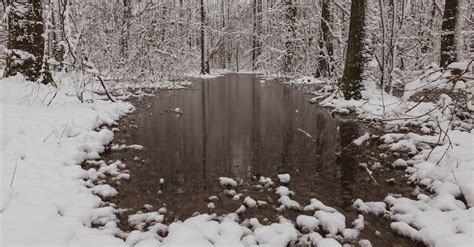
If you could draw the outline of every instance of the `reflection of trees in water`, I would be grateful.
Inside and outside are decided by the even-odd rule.
[[[342,198],[347,200],[343,200],[344,207],[350,207],[351,203],[351,198],[353,198],[354,192],[353,188],[356,183],[355,179],[357,175],[360,171],[358,167],[358,163],[356,157],[358,153],[358,147],[351,144],[353,140],[357,138],[359,134],[358,128],[358,124],[353,121],[339,121],[340,143],[340,147],[344,148],[341,152],[338,158],[338,163],[341,164],[341,176]]]
[[[161,93],[154,99],[151,117],[147,111],[142,115],[147,119],[142,122],[145,127],[140,130],[142,137],[137,140],[145,139],[146,155],[153,161],[154,171],[159,178],[164,177],[174,187],[186,192],[209,192],[219,188],[216,182],[219,176],[237,177],[247,179],[257,173],[267,176],[280,172],[294,172],[299,169],[305,172],[305,176],[317,176],[321,169],[333,172],[336,128],[334,121],[327,113],[310,106],[304,94],[293,89],[277,84],[262,85],[255,77],[247,75],[230,75],[225,77],[204,81],[197,90],[171,91]],[[184,114],[180,119],[171,113],[159,114],[174,107],[182,107]],[[316,143],[296,129],[302,128],[317,139]]]

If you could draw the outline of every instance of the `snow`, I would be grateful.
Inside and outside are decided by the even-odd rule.
[[[334,239],[330,238],[324,238],[317,242],[317,246],[320,247],[338,247],[342,246],[341,244]]]
[[[138,213],[131,215],[128,216],[128,222],[137,229],[143,229],[144,225],[152,222],[159,223],[163,222],[164,218],[164,216],[158,212],[150,212],[146,213],[138,212]]]
[[[259,179],[259,183],[265,186],[266,187],[272,186],[274,183],[270,177],[266,177],[262,176]]]
[[[281,197],[282,196],[289,196],[293,194],[286,186],[279,186],[278,188],[277,186],[275,193]]]
[[[325,83],[321,80],[311,76],[305,76],[301,77],[284,83],[295,85],[306,85],[319,84],[323,84]]]
[[[289,183],[289,182],[291,178],[292,177],[288,174],[278,174],[277,176],[280,182],[285,184]]]
[[[97,185],[92,188],[92,192],[97,195],[101,196],[103,198],[113,197],[117,195],[118,193],[116,189],[107,184],[100,184],[102,185]]]
[[[358,146],[362,145],[363,143],[364,142],[370,138],[370,134],[369,133],[365,133],[365,134],[354,140],[353,141],[354,144]]]
[[[451,69],[456,69],[463,70],[463,71],[466,70],[470,69],[468,67],[470,63],[466,61],[464,62],[454,62],[448,65],[448,68]]]
[[[352,206],[354,208],[358,211],[365,214],[370,213],[372,213],[376,215],[382,215],[386,213],[387,212],[386,208],[386,204],[383,202],[364,202],[360,199],[356,199],[358,200],[355,200]]]
[[[88,172],[82,169],[80,165],[86,158],[99,158],[105,147],[112,140],[113,132],[106,129],[94,130],[101,125],[114,125],[119,118],[134,108],[128,103],[121,102],[113,103],[102,100],[97,96],[84,95],[89,103],[82,103],[72,94],[67,94],[71,89],[68,83],[61,84],[58,89],[26,81],[22,75],[0,80],[0,114],[2,118],[0,131],[1,185],[2,190],[0,216],[3,245],[85,245],[89,243],[118,246],[123,245],[123,241],[104,231],[88,228],[93,224],[103,224],[116,219],[114,208],[103,206],[101,198],[93,193],[106,197],[116,195],[116,190],[109,186],[103,185],[90,187],[86,180],[95,178]],[[10,184],[16,166],[16,170],[11,189]],[[111,170],[101,172],[115,173]],[[57,89],[57,95],[53,97]]]
[[[336,92],[319,103],[324,106],[333,107],[335,112],[353,112],[361,119],[383,121],[386,133],[380,138],[391,152],[408,153],[410,158],[397,160],[390,165],[394,167],[405,168],[409,182],[420,187],[415,190],[417,199],[387,197],[384,202],[365,202],[356,199],[353,206],[362,213],[372,213],[389,217],[393,222],[391,227],[394,231],[430,246],[472,245],[473,228],[472,223],[472,207],[474,203],[474,156],[473,151],[474,135],[471,119],[462,116],[470,115],[469,108],[472,104],[470,95],[467,108],[458,106],[455,99],[441,93],[436,101],[414,101],[412,96],[434,89],[467,93],[472,89],[472,79],[466,76],[453,87],[451,70],[440,70],[437,66],[425,70],[419,77],[405,84],[403,97],[397,97],[386,93],[382,96],[374,81],[368,80],[363,81],[362,100],[344,100]],[[450,68],[465,70],[468,62],[453,63]],[[410,132],[410,127],[418,128],[419,133]],[[424,191],[430,195],[419,192]],[[459,199],[464,198],[465,202]]]
[[[402,159],[398,159],[396,160],[392,163],[393,168],[394,167],[407,167],[407,165],[408,165],[406,161]]]
[[[310,231],[317,231],[319,228],[319,224],[320,224],[318,219],[312,216],[303,215],[299,215],[296,219],[296,225],[303,229],[303,230]]]
[[[284,208],[291,209],[299,209],[301,208],[300,204],[296,201],[291,199],[287,196],[281,196],[278,200],[278,201]]]
[[[243,202],[247,207],[252,208],[256,207],[257,206],[257,202],[253,199],[251,197],[247,196],[248,197],[245,197]]]
[[[314,215],[320,222],[323,230],[327,232],[331,235],[334,235],[338,233],[338,232],[342,232],[345,228],[345,216],[338,212],[334,212],[316,211]]]
[[[336,209],[325,205],[320,201],[317,199],[314,198],[310,199],[310,204],[304,207],[303,211],[312,211],[321,210],[327,212],[337,212],[337,210]]]
[[[219,178],[219,182],[222,186],[226,187],[231,186],[231,187],[235,187],[237,186],[237,182],[233,179],[225,177],[221,177]]]

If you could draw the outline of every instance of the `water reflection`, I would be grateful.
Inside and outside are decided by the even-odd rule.
[[[325,111],[307,102],[311,96],[289,87],[276,83],[260,83],[258,78],[252,75],[227,75],[227,76],[199,82],[193,90],[169,91],[160,92],[154,97],[145,99],[147,109],[137,112],[135,121],[139,128],[131,133],[131,140],[146,147],[140,155],[146,159],[145,163],[133,168],[134,177],[127,188],[138,188],[137,194],[147,194],[156,195],[160,189],[164,191],[160,197],[168,203],[197,200],[222,191],[217,182],[220,176],[234,177],[244,184],[249,184],[254,175],[274,176],[279,173],[287,172],[292,175],[291,188],[305,201],[312,197],[330,196],[341,193],[341,167],[336,161],[336,151],[339,134],[336,121]],[[160,188],[156,183],[161,178],[165,179],[165,188]],[[181,108],[183,115],[177,115],[171,111],[177,107]]]

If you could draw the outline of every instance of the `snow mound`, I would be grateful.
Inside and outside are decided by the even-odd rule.
[[[226,187],[230,186],[231,187],[235,187],[237,186],[237,182],[234,179],[225,177],[221,177],[219,178],[219,182],[222,186]]]

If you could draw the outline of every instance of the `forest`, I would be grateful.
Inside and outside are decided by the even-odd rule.
[[[474,242],[474,131],[472,127],[474,70],[474,4],[468,0],[58,0],[2,0],[0,34],[0,154],[1,162],[0,241],[2,246],[42,245],[115,246],[472,246]]]

